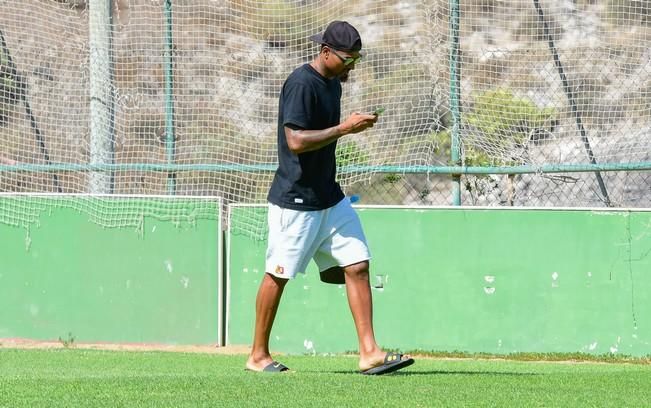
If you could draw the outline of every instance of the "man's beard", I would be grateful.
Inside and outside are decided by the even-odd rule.
[[[340,82],[347,82],[349,78],[349,72],[351,72],[347,70],[343,72],[339,75]]]

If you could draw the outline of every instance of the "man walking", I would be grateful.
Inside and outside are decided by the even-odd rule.
[[[280,96],[278,122],[278,149],[279,165],[268,195],[269,207],[268,213],[269,235],[265,271],[256,300],[256,316],[253,346],[246,364],[247,369],[255,371],[277,372],[288,371],[287,367],[271,358],[268,341],[285,284],[299,273],[304,273],[310,260],[314,259],[319,269],[321,280],[326,283],[345,284],[349,303],[359,340],[359,370],[365,374],[385,374],[413,364],[414,359],[399,353],[386,353],[376,344],[372,319],[372,296],[369,280],[369,251],[359,219],[336,181],[335,143],[342,136],[361,132],[373,126],[379,118],[372,114],[353,113],[344,121],[340,123],[341,82],[345,82],[361,57],[362,42],[358,31],[345,21],[332,21],[324,32],[310,36],[311,40],[321,45],[320,51],[313,61],[294,70],[284,83]]]

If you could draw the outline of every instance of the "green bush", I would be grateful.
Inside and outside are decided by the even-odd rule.
[[[435,150],[440,156],[445,157],[450,165],[455,165],[451,160],[451,133],[448,129],[440,132],[435,132],[431,134],[430,138],[435,147]],[[464,166],[491,166],[493,162],[487,153],[469,146],[465,149]]]
[[[337,166],[341,168],[352,165],[365,165],[369,164],[370,160],[369,154],[360,149],[355,142],[349,141],[337,145],[336,158]]]
[[[471,109],[462,119],[467,124],[480,132],[486,143],[499,150],[506,151],[515,147],[526,147],[533,132],[550,126],[557,114],[555,108],[540,108],[528,99],[517,97],[509,89],[495,89],[480,94],[474,98],[474,104]],[[498,157],[484,157],[486,152],[482,152],[480,147],[474,147],[474,151],[467,151],[467,156],[482,162],[488,161],[491,165],[509,165],[513,163]]]
[[[516,97],[510,90],[502,89],[497,89],[485,92],[475,97],[473,107],[466,115],[462,115],[463,122],[479,131],[487,143],[499,150],[507,150],[515,146],[525,147],[528,143],[531,133],[550,126],[557,114],[555,108],[540,108],[530,101],[526,99]],[[512,165],[512,161],[507,161],[500,157],[493,157],[479,146],[465,145],[463,166],[477,166]],[[430,139],[439,155],[449,160],[451,156],[451,132],[448,128],[431,134]],[[450,165],[455,164],[449,161]]]

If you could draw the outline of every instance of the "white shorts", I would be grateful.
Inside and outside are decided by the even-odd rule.
[[[321,272],[336,266],[346,266],[358,263],[370,259],[370,254],[358,215],[352,207],[348,198],[344,198],[336,205],[328,209],[316,211],[300,211],[283,208],[269,203],[268,214],[269,233],[266,257],[266,272],[280,278],[293,279],[297,273],[304,273],[310,260],[313,259]]]

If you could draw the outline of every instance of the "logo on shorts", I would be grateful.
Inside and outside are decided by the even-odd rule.
[[[283,267],[279,265],[277,266],[276,267],[275,272],[276,274],[280,274],[280,275],[284,274],[284,267]]]

